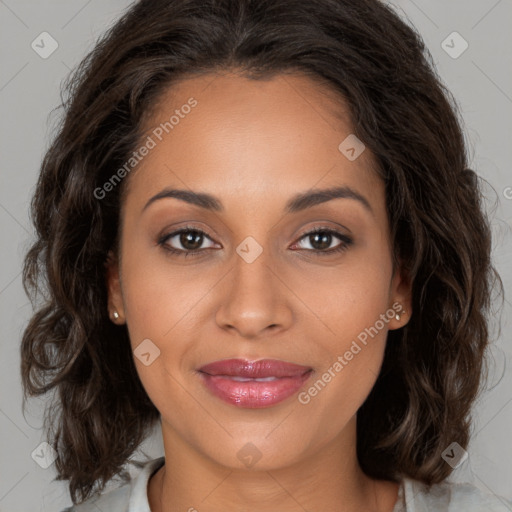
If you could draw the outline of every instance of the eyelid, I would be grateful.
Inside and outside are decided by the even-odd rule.
[[[157,244],[164,244],[168,240],[184,232],[192,231],[198,233],[204,237],[209,239],[213,243],[217,244],[208,233],[204,230],[198,227],[192,226],[183,226],[168,233],[166,232],[158,237]],[[184,252],[192,253],[194,251],[186,251],[178,249],[176,250]]]
[[[316,225],[308,227],[301,231],[301,234],[297,237],[300,238],[305,235],[319,231],[327,231],[342,234],[339,230],[343,230],[347,232],[347,236],[352,236],[352,231],[343,225],[338,223],[334,226],[325,224]]]

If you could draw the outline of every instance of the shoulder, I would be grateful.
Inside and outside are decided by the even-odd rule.
[[[127,512],[131,493],[131,484],[125,484],[120,487],[112,490],[104,494],[90,498],[82,503],[65,509],[61,512],[96,512],[99,510],[107,510],[110,512]]]
[[[149,506],[147,494],[147,485],[151,475],[155,472],[163,465],[165,461],[164,456],[148,461],[134,479],[120,487],[109,491],[103,494],[94,496],[80,504],[69,507],[60,512],[98,512],[98,510],[113,512],[149,511]]]
[[[404,511],[425,512],[433,510],[440,512],[479,512],[483,511],[490,512],[510,512],[512,508],[512,501],[504,498],[481,490],[472,484],[468,483],[460,483],[444,482],[430,486],[418,481],[407,478],[403,480],[401,494],[401,508],[398,507],[400,500],[394,512]]]

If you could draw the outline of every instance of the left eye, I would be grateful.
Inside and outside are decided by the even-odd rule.
[[[304,234],[296,245],[299,245],[303,241],[308,242],[310,247],[299,247],[299,248],[313,251],[319,253],[329,253],[347,248],[352,243],[352,239],[343,234],[330,229],[323,228],[319,228]],[[336,240],[337,239],[342,243],[335,244],[333,247],[332,243]]]

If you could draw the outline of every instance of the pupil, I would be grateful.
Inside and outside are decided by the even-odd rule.
[[[180,238],[180,242],[185,249],[194,250],[201,246],[202,238],[202,234],[196,231],[185,232],[181,233]],[[194,241],[195,238],[195,243]]]
[[[328,233],[316,233],[312,235],[313,238],[312,245],[314,248],[319,250],[329,248],[331,241],[330,239],[332,235]]]

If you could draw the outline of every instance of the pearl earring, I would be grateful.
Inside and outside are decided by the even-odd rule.
[[[116,320],[120,319],[119,318],[119,314],[115,309],[113,313],[113,318]]]
[[[398,322],[399,320],[400,322],[401,316],[402,315],[406,313],[405,310],[400,311],[402,312],[396,312],[395,318]]]

